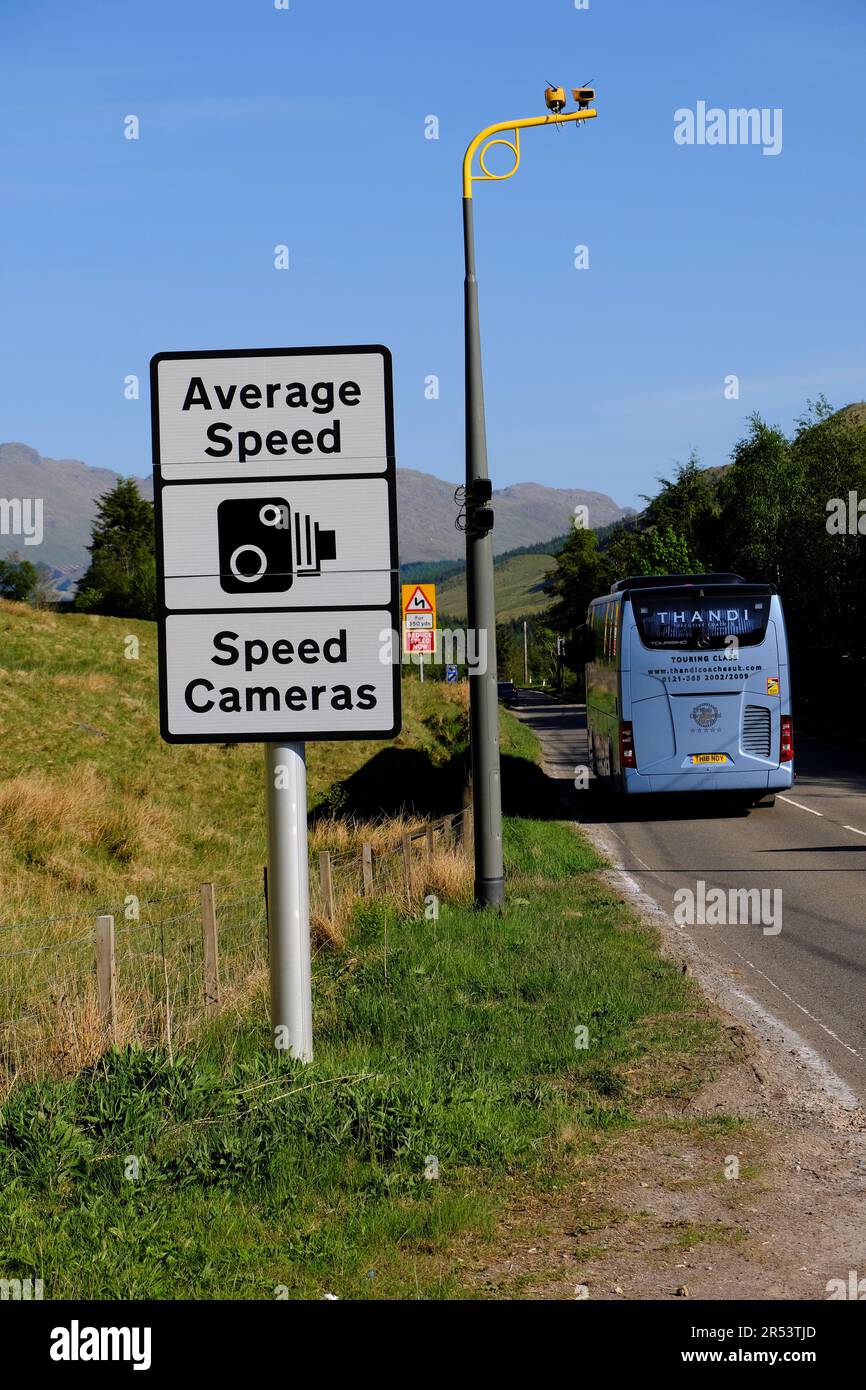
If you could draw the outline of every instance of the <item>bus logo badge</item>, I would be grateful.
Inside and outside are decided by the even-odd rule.
[[[767,695],[779,695],[780,691],[779,680],[778,678],[767,678]]]
[[[714,728],[720,717],[720,711],[714,704],[703,703],[695,706],[691,712],[691,718],[699,728],[708,730]]]

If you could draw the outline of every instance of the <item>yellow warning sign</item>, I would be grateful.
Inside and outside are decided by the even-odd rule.
[[[433,653],[435,649],[436,612],[435,603],[435,584],[407,584],[402,586],[403,636],[404,651],[408,653]]]
[[[780,691],[779,678],[770,678],[768,677],[766,682],[768,695],[779,695]]]

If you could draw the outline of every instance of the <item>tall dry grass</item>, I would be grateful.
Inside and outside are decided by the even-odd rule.
[[[161,1043],[173,1051],[188,1044],[205,1019],[200,884],[136,905],[137,915],[129,916],[129,903],[115,904],[117,1003],[114,1031],[108,1037],[100,1016],[96,986],[94,916],[87,912],[18,928],[0,925],[0,1091],[18,1076],[65,1075],[93,1062],[110,1043]],[[372,848],[373,897],[403,914],[419,914],[430,894],[457,904],[471,901],[472,876],[459,817],[453,825],[402,816],[373,822],[320,820],[309,833],[311,929],[314,951],[343,950],[350,944],[353,914],[363,893],[362,845]],[[215,886],[219,936],[221,1012],[241,1013],[257,999],[266,1007],[268,984],[267,926],[262,877]],[[79,833],[102,834],[109,821],[97,795],[98,779],[89,779],[87,796],[55,800],[49,789],[29,779],[0,787],[0,818],[25,835],[35,816],[44,817],[49,826],[70,818]],[[334,909],[325,901],[319,875],[319,853],[324,849],[329,852]],[[403,844],[411,837],[408,875]]]

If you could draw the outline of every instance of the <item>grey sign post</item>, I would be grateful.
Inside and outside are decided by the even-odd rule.
[[[312,1059],[312,1015],[305,747],[303,743],[267,743],[265,750],[268,824],[268,905],[271,1011],[275,1045],[284,1047],[295,1057],[307,1062]]]
[[[271,1016],[274,1046],[308,1062],[313,1052],[305,743],[311,740],[394,738],[400,729],[399,605],[391,358],[380,346],[159,353],[150,363],[158,578],[161,733],[168,743],[257,742],[265,744]]]

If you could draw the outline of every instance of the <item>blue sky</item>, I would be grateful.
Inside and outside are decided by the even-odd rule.
[[[398,463],[458,481],[463,468],[460,162],[469,138],[491,121],[542,112],[546,81],[597,86],[599,118],[585,127],[526,132],[521,169],[512,181],[474,186],[491,474],[497,487],[525,480],[599,489],[630,505],[694,446],[708,465],[724,461],[753,409],[786,426],[822,390],[836,406],[866,397],[863,282],[866,11],[861,0],[726,0],[726,4],[592,0],[585,11],[569,0],[437,0],[293,0],[287,12],[267,0],[147,0],[147,4],[4,0],[0,21],[3,79],[0,89],[0,286],[5,331],[0,339],[0,438],[131,474],[151,471],[147,365],[154,351],[384,341],[394,352]],[[782,153],[767,157],[758,146],[677,146],[673,114],[700,101],[711,107],[782,108]],[[142,378],[141,400],[124,400],[123,381],[132,372]],[[129,113],[140,119],[140,140],[125,140],[122,123]],[[273,269],[274,246],[289,245],[290,270]],[[574,270],[577,244],[589,246],[589,270]],[[440,399],[425,400],[425,377],[440,378]],[[724,399],[728,374],[740,377],[739,400]],[[439,118],[439,140],[423,138],[428,115]]]

